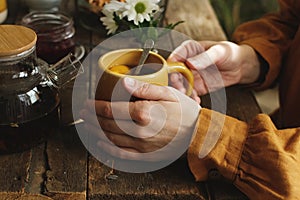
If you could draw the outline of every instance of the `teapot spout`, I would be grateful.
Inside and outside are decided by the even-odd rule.
[[[48,80],[50,80],[54,87],[59,88],[61,88],[66,84],[77,77],[80,74],[84,72],[84,70],[82,64],[78,58],[72,53],[69,53],[69,54],[54,64],[49,67],[47,71],[47,76]]]

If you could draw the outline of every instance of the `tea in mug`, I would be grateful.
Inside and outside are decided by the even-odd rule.
[[[112,66],[108,69],[111,71],[119,74],[130,75],[134,75],[134,74],[136,67],[137,66],[133,66],[127,65],[120,64]],[[142,68],[139,74],[137,75],[143,75],[152,74],[158,71],[162,68],[162,64],[156,63],[152,63],[150,64],[145,64]]]

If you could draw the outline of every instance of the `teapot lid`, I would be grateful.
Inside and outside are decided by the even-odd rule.
[[[24,26],[16,25],[0,25],[0,57],[16,55],[32,48],[36,44],[37,36],[35,32],[31,29]]]

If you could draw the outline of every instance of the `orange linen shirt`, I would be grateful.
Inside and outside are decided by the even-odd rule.
[[[234,40],[240,44],[247,44],[251,46],[264,58],[268,65],[268,70],[261,88],[264,88],[271,85],[277,81],[279,82],[280,104],[280,110],[277,112],[276,127],[267,115],[261,114],[256,117],[250,125],[238,120],[207,109],[202,109],[200,113],[197,130],[192,140],[188,153],[189,166],[195,177],[199,181],[206,180],[211,169],[216,169],[225,177],[230,180],[244,193],[251,199],[266,199],[270,200],[275,199],[300,199],[300,127],[300,113],[300,31],[299,27],[300,17],[300,0],[279,0],[281,9],[279,13],[266,15],[260,19],[243,24],[238,28],[234,34]],[[211,133],[207,133],[209,125],[217,130],[221,130],[221,134],[219,139],[215,145],[204,158],[199,157],[199,153],[204,147],[203,141]],[[225,124],[221,122],[225,116]]]
[[[231,181],[244,193],[251,199],[259,200],[288,199],[295,200],[300,198],[300,128],[280,130],[276,129],[268,115],[261,114],[256,117],[250,125],[238,120],[210,110],[203,108],[198,121],[198,127],[188,152],[188,158],[189,166],[197,181],[203,181],[208,178],[208,174],[211,169],[217,169],[223,176]],[[222,130],[220,137],[217,143],[207,156],[201,159],[199,157],[199,152],[203,146],[203,142],[208,135],[208,128],[208,124],[216,129]],[[225,123],[222,123],[225,116]]]

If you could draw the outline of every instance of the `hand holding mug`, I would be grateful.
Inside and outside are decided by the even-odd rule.
[[[201,106],[194,101],[174,88],[165,86],[159,86],[143,82],[130,78],[126,77],[122,83],[128,92],[141,100],[130,102],[122,102],[124,101],[113,102],[98,100],[95,101],[91,100],[87,101],[85,108],[81,113],[81,116],[84,120],[86,129],[98,138],[97,144],[99,148],[116,157],[123,159],[145,161],[153,161],[170,160],[178,158],[188,147],[193,134]],[[164,125],[155,132],[152,131],[158,128],[157,124],[162,124]],[[93,117],[95,108],[97,118]],[[129,115],[125,114],[129,111]],[[100,123],[101,129],[99,128]]]
[[[195,83],[194,88],[198,95],[203,95],[221,88],[236,84],[244,84],[251,83],[257,80],[260,72],[260,65],[258,56],[251,46],[245,45],[238,45],[232,42],[222,41],[223,42],[205,41],[198,41],[188,40],[184,42],[174,50],[168,59],[170,61],[176,61],[185,62],[188,67],[193,71]],[[177,74],[171,74],[171,85],[181,91],[185,91],[184,83],[180,80],[181,76]]]

